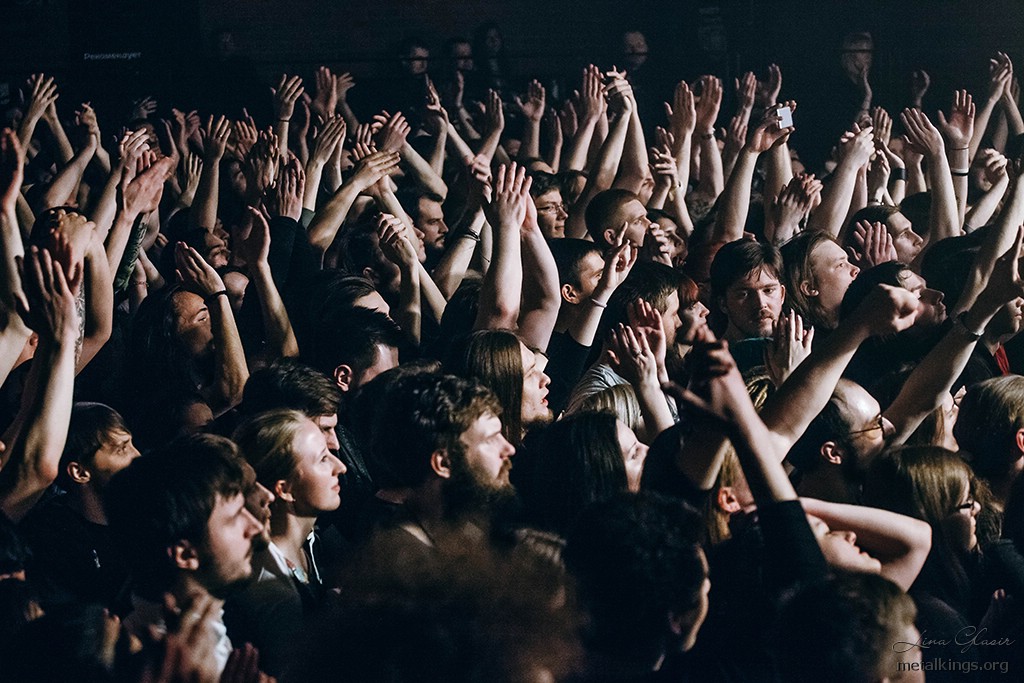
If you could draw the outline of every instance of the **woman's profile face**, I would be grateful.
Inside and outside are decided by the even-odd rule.
[[[942,521],[942,525],[954,547],[965,552],[974,550],[978,545],[977,532],[977,517],[982,506],[975,499],[972,492],[968,475],[962,472],[960,491],[955,503],[951,505],[946,516]]]

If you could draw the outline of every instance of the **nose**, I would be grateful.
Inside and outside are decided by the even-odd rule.
[[[243,514],[247,517],[248,525],[246,529],[246,537],[250,538],[259,534],[263,531],[264,525],[247,509],[243,508]]]
[[[336,475],[346,474],[347,468],[343,461],[336,457],[332,455],[333,462],[334,466],[334,471]]]
[[[849,544],[854,545],[856,544],[857,537],[855,532],[847,530],[842,532],[843,537]]]
[[[852,278],[856,278],[859,274],[860,273],[860,269],[858,266],[851,264],[851,276]]]
[[[550,378],[546,373],[542,372],[541,374],[540,385],[542,388],[548,386],[551,382]]]
[[[503,444],[501,453],[502,457],[506,458],[510,458],[515,455],[516,449],[508,440],[502,437]]]
[[[699,317],[703,318],[707,317],[710,311],[702,302],[698,301],[696,305],[697,307]]]
[[[561,203],[556,206],[556,215],[561,218],[564,218],[568,216],[568,214],[564,203]]]

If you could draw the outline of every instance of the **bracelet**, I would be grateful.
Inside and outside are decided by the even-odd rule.
[[[907,172],[905,168],[894,168],[891,173],[893,180],[898,181],[906,181],[907,177]]]
[[[208,306],[211,301],[220,296],[228,297],[228,291],[225,289],[213,293],[205,298],[203,300]]]
[[[289,122],[290,120],[291,119],[280,118],[276,121],[281,122]]]
[[[969,149],[969,147],[953,147],[948,149],[951,151],[964,151]]]
[[[711,132],[703,133],[698,134],[698,137],[703,140],[710,140],[714,138],[715,134],[713,130]]]
[[[463,238],[472,240],[476,242],[480,242],[481,240],[480,234],[469,231],[458,234],[458,239],[463,239]]]
[[[607,308],[607,302],[601,302],[597,300],[592,298],[591,300],[591,304],[599,308]]]
[[[951,169],[950,172],[952,176],[957,177],[965,177],[969,175],[969,169]]]
[[[955,326],[960,327],[963,332],[976,342],[982,338],[982,333],[973,331],[967,326],[965,319],[967,312],[963,311],[955,318]]]

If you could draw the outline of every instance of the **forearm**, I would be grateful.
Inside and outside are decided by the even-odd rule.
[[[729,438],[735,449],[754,498],[758,505],[798,499],[796,492],[781,463],[786,451],[779,450],[777,443],[773,441],[773,434],[759,416],[747,398],[736,402],[736,414],[729,428]]]
[[[793,172],[790,151],[787,144],[784,143],[772,148],[767,153],[767,162],[765,166],[765,183],[763,193],[764,197],[776,197],[779,193],[793,178]]]
[[[472,140],[479,140],[481,136],[474,126],[469,112],[461,104],[455,107],[456,116],[460,125],[468,138]]]
[[[882,575],[906,590],[912,585],[920,571],[931,547],[931,526],[926,522],[887,510],[861,505],[842,504],[801,497],[801,503],[806,513],[819,517],[832,529],[855,532],[858,545],[865,549],[882,562]]]
[[[441,127],[438,134],[435,138],[433,147],[428,162],[435,175],[439,178],[443,176],[444,169],[445,153],[447,137],[447,127]]]
[[[934,244],[942,239],[959,235],[961,224],[960,215],[957,208],[957,199],[950,170],[950,165],[945,154],[941,152],[929,158],[928,171],[931,182],[931,200],[930,229],[926,243]],[[961,157],[966,171],[966,157],[967,149],[954,152]]]
[[[119,164],[113,169],[92,209],[92,217],[95,224],[95,239],[104,243],[110,231],[117,212],[117,191],[121,176],[122,170]]]
[[[252,276],[259,299],[266,338],[274,357],[297,357],[299,353],[298,344],[286,309],[275,282],[268,262],[259,262],[252,269]]]
[[[0,471],[0,509],[12,522],[19,523],[57,477],[60,458],[65,446],[73,398],[75,355],[75,342],[73,334],[65,334],[61,340],[41,340],[33,366],[39,368],[34,389],[15,421],[23,425],[9,451],[9,455]]]
[[[94,146],[86,146],[71,158],[69,162],[63,167],[44,193],[40,210],[68,204],[68,200],[75,195],[85,170],[92,158],[95,150]]]
[[[988,281],[997,258],[1011,247],[1016,236],[1016,231],[1024,220],[1024,185],[1019,178],[1012,180],[1009,190],[1010,195],[996,223],[996,228],[987,234],[973,262],[965,288],[960,298],[949,312],[950,317],[968,309],[973,305]]]
[[[649,382],[643,381],[633,387],[639,404],[644,423],[642,439],[648,445],[652,444],[657,436],[674,425],[674,421],[665,396],[657,380]]]
[[[358,119],[349,105],[347,99],[339,97],[336,107],[336,112],[340,114],[345,121],[348,130],[355,131],[360,124]]]
[[[1010,93],[1006,89],[1001,100],[1008,128],[1011,136],[1017,136],[1024,132],[1024,121],[1016,101]]]
[[[540,120],[531,120],[526,121],[524,127],[524,132],[518,157],[520,161],[527,159],[540,157]]]
[[[912,194],[926,192],[928,188],[920,160],[912,162],[907,162],[907,171],[906,194]]]
[[[459,287],[471,262],[474,253],[479,242],[484,221],[483,209],[476,209],[468,227],[454,233],[450,231],[449,236],[453,241],[444,253],[433,271],[432,278],[437,284],[444,297],[450,298]]]
[[[6,323],[0,331],[0,386],[4,383],[20,357],[32,333],[30,329],[25,326],[13,311],[5,312]]]
[[[54,109],[43,114],[42,120],[45,121],[50,130],[53,137],[53,141],[61,164],[68,164],[73,158],[75,154],[72,146],[64,128]]]
[[[433,168],[407,141],[403,146],[401,152],[401,158],[405,162],[407,169],[421,187],[428,192],[438,195],[443,199],[447,197],[448,188],[440,176]]]
[[[629,124],[618,175],[613,187],[625,189],[635,193],[639,192],[646,178],[649,174],[649,160],[644,136],[637,110],[634,106],[629,118]]]
[[[979,149],[987,129],[998,98],[988,98],[983,106],[977,110],[973,132],[969,147],[969,158],[972,163]]]
[[[1004,175],[999,182],[993,185],[972,207],[965,217],[964,222],[964,229],[968,231],[987,225],[1004,197],[1009,186],[1009,175]]]
[[[418,346],[421,342],[421,320],[422,316],[421,307],[420,276],[418,268],[414,266],[410,268],[403,264],[399,267],[401,271],[401,279],[399,291],[399,300],[397,308],[392,310],[396,322],[411,342]]]
[[[475,155],[472,150],[455,128],[453,124],[449,123],[447,140],[448,144],[452,146],[454,155],[463,160],[473,159]],[[495,148],[497,145],[497,141],[495,141]]]
[[[119,267],[126,248],[131,238],[136,217],[125,213],[122,209],[116,213],[111,229],[106,238],[105,247],[109,269],[111,273],[115,273]]]
[[[712,130],[710,134],[706,133],[702,134],[695,133],[699,138],[698,146],[700,157],[700,176],[697,191],[713,201],[722,193],[725,185],[721,153]]]
[[[216,224],[218,204],[220,157],[208,157],[204,161],[199,183],[189,217],[189,222],[191,226],[212,230]]]
[[[306,178],[304,186],[303,203],[303,208],[312,212],[316,212],[316,206],[318,193],[322,180],[325,163],[312,160],[306,164],[305,173]]]
[[[503,225],[496,228],[496,241],[492,260],[481,285],[478,313],[473,329],[512,329],[516,326],[519,316],[523,278],[520,239],[518,225]]]
[[[562,170],[583,170],[586,164],[587,155],[597,122],[597,118],[586,118],[579,125],[563,154]]]
[[[591,199],[600,192],[610,188],[615,178],[623,152],[629,120],[628,116],[619,116],[613,124],[587,180],[586,184],[580,198],[572,208],[566,226],[566,237],[582,238],[586,234],[585,211]]]
[[[331,198],[313,217],[308,228],[308,235],[311,245],[322,255],[331,245],[359,194],[359,190],[349,182],[340,188]]]
[[[76,366],[76,373],[81,371],[96,355],[107,342],[112,334],[114,301],[113,281],[105,252],[94,249],[85,260],[85,334],[83,340],[81,353]]]
[[[214,384],[210,389],[207,401],[215,417],[221,415],[240,403],[244,387],[249,375],[243,348],[232,311],[226,294],[207,298],[215,344],[215,361],[216,365]]]
[[[557,267],[552,254],[539,228],[534,228],[525,234],[522,243],[523,296],[519,324],[519,332],[522,339],[528,346],[546,351],[557,319],[561,300]]]
[[[822,193],[822,202],[809,216],[807,230],[823,230],[834,238],[838,236],[841,231],[851,203],[857,179],[857,169],[850,164],[841,162],[835,172],[832,180]]]
[[[8,316],[17,316],[16,309],[16,302],[22,293],[22,286],[16,263],[16,259],[24,257],[24,248],[14,207],[0,210],[0,301],[4,313]]]
[[[737,160],[736,166],[731,174],[720,199],[720,207],[710,240],[714,242],[718,241],[729,242],[741,239],[748,215],[751,186],[758,155],[750,150],[744,148]]]
[[[436,322],[440,322],[447,304],[447,300],[421,263],[417,263],[418,280],[420,292],[420,306],[421,312],[425,307],[431,314]]]

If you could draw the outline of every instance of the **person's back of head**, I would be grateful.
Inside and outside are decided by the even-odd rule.
[[[667,652],[691,648],[706,614],[708,585],[706,560],[698,541],[701,531],[700,515],[679,501],[651,494],[619,496],[590,506],[582,512],[567,537],[563,556],[568,570],[575,580],[581,604],[591,618],[584,640],[589,652],[604,661],[612,661],[624,670],[648,674]]]
[[[986,478],[1003,475],[1024,457],[1021,436],[1024,429],[1024,378],[1019,375],[1008,375],[983,381],[969,387],[962,399],[953,432],[961,449],[971,454],[972,465],[979,476]]]
[[[606,230],[620,231],[621,225],[616,224],[616,218],[625,205],[631,201],[637,201],[637,195],[629,190],[619,189],[609,189],[599,193],[592,198],[585,211],[585,221],[588,233],[596,244],[603,249],[609,249],[613,246],[606,237]]]
[[[515,471],[522,473],[513,480],[523,502],[524,512],[529,524],[562,534],[566,532],[577,515],[588,504],[627,491],[627,475],[622,453],[619,448],[615,415],[605,412],[585,412],[568,416],[546,427],[534,447],[532,442],[528,463],[519,462]]]
[[[783,605],[774,633],[780,680],[796,683],[827,681],[838,683],[873,683],[884,679],[896,679],[899,663],[920,662],[920,648],[910,646],[918,642],[920,635],[914,625],[916,610],[913,600],[891,581],[871,573],[849,573],[799,588]],[[901,652],[897,643],[906,643],[906,649]]]
[[[803,231],[790,240],[779,249],[783,262],[783,283],[786,288],[786,304],[802,316],[806,322],[821,327],[828,322],[826,313],[821,307],[817,297],[809,294],[806,290],[813,291],[819,289],[814,270],[812,255],[816,248],[833,238],[825,231]]]
[[[341,393],[336,383],[331,381],[326,375],[294,359],[282,358],[252,372],[244,387],[242,403],[239,408],[242,415],[250,415],[280,408],[296,409],[309,417],[336,414],[341,400]]]
[[[134,586],[142,596],[160,602],[163,593],[172,587],[180,569],[179,550],[191,553],[206,545],[210,518],[219,500],[232,498],[243,492],[243,469],[235,444],[226,438],[209,435],[195,435],[179,438],[136,460],[127,468],[114,476],[104,494],[104,504],[111,530],[123,548],[133,570]],[[205,557],[198,560],[202,565],[216,564],[216,558]],[[219,587],[207,586],[208,591]]]
[[[460,377],[469,378],[485,386],[496,395],[503,409],[503,425],[506,438],[517,445],[521,440],[524,426],[522,417],[523,381],[522,345],[517,335],[509,330],[477,330],[468,336],[457,340],[452,345],[444,361],[444,370]]]
[[[346,312],[330,316],[320,321],[311,341],[309,352],[303,356],[310,365],[334,380],[342,390],[348,391],[371,379],[381,371],[394,367],[402,337],[401,329],[387,315],[368,309],[354,308]]]

